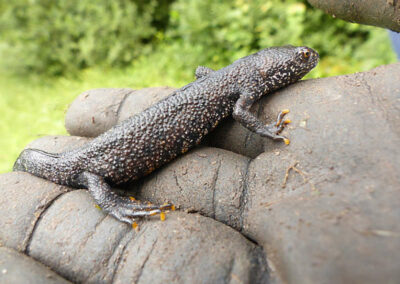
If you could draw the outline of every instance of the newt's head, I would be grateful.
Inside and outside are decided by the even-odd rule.
[[[299,47],[289,45],[285,46],[267,48],[260,51],[255,54],[260,60],[258,64],[260,72],[267,81],[274,85],[278,85],[283,86],[295,82],[300,79],[316,66],[319,60],[319,54],[314,50],[306,46]]]
[[[293,48],[293,59],[289,61],[289,65],[291,61],[292,62],[293,68],[302,77],[305,75],[318,64],[319,58],[319,54],[314,50],[308,47],[302,46],[304,47],[290,47]]]

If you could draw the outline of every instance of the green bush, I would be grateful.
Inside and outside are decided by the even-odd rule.
[[[212,62],[219,67],[235,59],[269,46],[290,44],[295,45],[305,45],[315,48],[323,58],[332,64],[342,64],[346,61],[350,66],[353,61],[366,61],[366,68],[393,61],[394,57],[387,43],[387,35],[383,32],[377,37],[376,29],[366,26],[352,24],[333,18],[319,10],[314,9],[305,1],[288,0],[284,1],[276,0],[255,0],[251,1],[239,0],[234,1],[192,0],[178,0],[173,5],[171,11],[171,22],[168,35],[171,42],[179,42],[178,47],[184,46],[189,50],[194,51],[201,64]],[[329,75],[329,71],[323,73],[318,75]],[[354,62],[358,66],[359,62]]]
[[[238,58],[266,47],[285,44],[300,45],[306,45],[314,48],[320,53],[321,57],[332,65],[355,65],[363,69],[390,62],[394,60],[394,56],[388,44],[387,35],[382,29],[380,34],[377,28],[352,24],[333,18],[319,10],[312,8],[306,1],[292,0],[283,1],[279,0],[254,0],[250,1],[240,0],[231,1],[225,0],[216,1],[212,0],[177,0],[171,7],[170,27],[166,35],[170,43],[189,52],[196,54],[196,60],[202,64],[210,63],[220,67]],[[326,72],[322,70],[320,76],[332,75],[331,68]],[[339,69],[333,72],[334,75],[343,71]],[[362,60],[366,64],[360,64]]]
[[[68,74],[76,70],[99,65],[110,67],[128,66],[139,57],[150,56],[157,52],[161,54],[166,65],[161,66],[159,62],[154,62],[155,68],[169,68],[176,65],[187,70],[197,64],[205,64],[217,68],[227,64],[240,57],[269,46],[290,44],[297,45],[307,45],[316,49],[323,59],[317,72],[318,76],[325,76],[366,69],[393,61],[394,57],[387,42],[387,35],[376,28],[348,23],[331,17],[309,6],[305,0],[175,0],[109,0],[87,1],[71,0],[65,1],[43,0],[16,0],[0,3],[0,31],[2,35],[0,42],[0,52],[6,55],[1,58],[1,65],[7,65],[9,70],[26,71],[30,74]]]
[[[3,39],[7,44],[5,60],[7,65],[16,68],[18,72],[25,71],[52,74],[63,74],[102,63],[109,66],[120,66],[130,64],[133,58],[143,53],[150,48],[149,42],[153,39],[157,31],[157,26],[168,17],[168,9],[165,13],[159,8],[156,0],[144,1],[138,0],[134,1],[120,0],[87,1],[73,0],[64,1],[44,0],[14,0],[0,6],[1,12],[0,25]]]

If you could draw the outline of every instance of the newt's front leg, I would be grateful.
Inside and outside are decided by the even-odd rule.
[[[235,105],[233,113],[233,118],[251,131],[260,135],[266,137],[276,140],[281,138],[286,144],[290,144],[290,140],[283,136],[279,135],[279,134],[283,129],[286,124],[290,123],[290,120],[283,120],[284,116],[290,111],[288,110],[284,110],[279,113],[275,123],[265,125],[249,111],[254,102],[259,99],[261,95],[256,93],[243,93],[238,100]]]
[[[157,205],[142,203],[132,198],[119,196],[119,195],[113,192],[111,188],[101,176],[88,172],[84,172],[79,175],[78,180],[80,185],[87,187],[90,193],[100,208],[120,221],[127,223],[135,227],[135,217],[152,216],[157,214],[161,214],[164,210],[174,209],[173,205],[169,204],[161,205]]]
[[[198,66],[195,72],[196,79],[199,79],[215,71],[215,70],[212,69],[204,66]]]

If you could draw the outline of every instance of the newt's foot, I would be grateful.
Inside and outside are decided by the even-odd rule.
[[[283,140],[286,145],[290,144],[290,140],[287,138],[278,134],[284,129],[285,125],[291,123],[291,120],[287,119],[284,119],[284,117],[289,111],[290,110],[286,109],[280,112],[277,117],[276,122],[269,125],[266,125],[264,130],[260,134],[263,136],[271,138],[275,140]]]
[[[103,210],[118,220],[129,224],[136,229],[137,225],[135,221],[135,217],[140,217],[153,216],[159,214],[162,221],[165,220],[165,211],[170,210],[175,210],[175,206],[171,204],[155,205],[148,203],[143,203],[134,199],[130,198],[126,198],[118,196],[115,196],[111,206],[107,205],[103,206]]]
[[[132,197],[129,198],[120,196],[112,191],[111,187],[107,184],[103,177],[89,172],[82,172],[78,177],[77,182],[82,185],[86,186],[96,203],[101,209],[117,219],[118,220],[130,224],[136,229],[137,225],[134,219],[136,217],[140,217],[151,216],[159,214],[161,220],[165,219],[165,214],[161,214],[162,213],[167,210],[176,210],[173,204],[154,205],[149,203],[143,203]]]

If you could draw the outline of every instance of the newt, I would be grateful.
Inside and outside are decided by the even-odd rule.
[[[236,120],[251,131],[260,135],[289,144],[289,140],[280,134],[286,124],[291,121],[283,119],[288,110],[281,111],[274,123],[266,125],[250,112],[251,105],[262,97],[299,80],[318,64],[319,56],[317,52],[307,47],[284,46],[267,48],[238,60],[226,67],[216,70],[201,66],[196,69],[196,80],[175,91],[167,97],[143,111],[125,120],[81,147],[61,153],[55,154],[36,149],[24,149],[14,164],[13,170],[27,172],[58,184],[78,188],[87,188],[97,205],[110,215],[123,222],[136,226],[135,218],[160,214],[164,218],[164,211],[174,208],[172,204],[154,205],[116,194],[111,187],[139,179],[184,153],[196,145],[225,118],[231,115]]]

